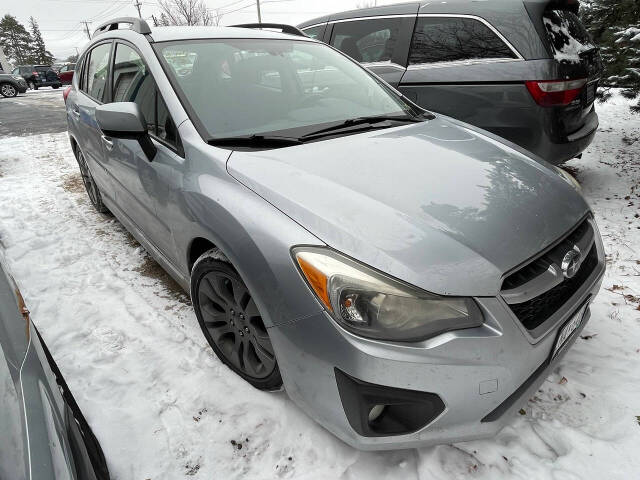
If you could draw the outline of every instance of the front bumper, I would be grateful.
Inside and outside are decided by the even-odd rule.
[[[537,389],[577,337],[589,319],[588,308],[581,324],[558,356],[549,361],[558,331],[580,306],[598,293],[604,272],[604,252],[598,239],[598,266],[570,301],[574,306],[551,326],[546,334],[534,339],[523,332],[524,328],[500,298],[476,298],[486,320],[481,327],[449,332],[416,344],[396,344],[360,338],[342,329],[326,313],[321,312],[291,323],[271,328],[270,334],[276,350],[285,388],[292,400],[323,426],[350,445],[363,450],[397,449],[471,440],[494,435],[510,421],[512,412],[520,408]],[[411,433],[398,435],[368,436],[357,433],[347,417],[336,379],[336,369],[355,379],[374,385],[437,394],[444,404],[444,410],[425,426]]]

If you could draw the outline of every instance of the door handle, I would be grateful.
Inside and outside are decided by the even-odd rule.
[[[80,117],[80,113],[78,109],[72,107],[71,112],[76,118],[78,118]]]
[[[104,135],[102,135],[101,138],[103,143],[108,151],[112,151],[114,147],[113,141],[112,141],[107,137]]]

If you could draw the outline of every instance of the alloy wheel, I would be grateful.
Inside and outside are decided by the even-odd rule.
[[[207,272],[201,279],[198,286],[198,303],[206,333],[228,361],[236,368],[251,378],[262,379],[272,374],[277,365],[274,350],[256,304],[244,283],[237,276],[221,271],[216,270]]]
[[[9,84],[3,84],[0,88],[0,92],[3,96],[8,97],[13,97],[17,95],[17,91],[15,87],[13,85]]]

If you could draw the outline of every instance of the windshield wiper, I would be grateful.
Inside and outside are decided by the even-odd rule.
[[[348,119],[338,124],[315,131],[309,133],[302,136],[301,139],[307,139],[310,137],[320,136],[326,134],[330,134],[343,129],[358,126],[371,126],[375,128],[376,124],[389,121],[394,121],[404,123],[417,123],[425,121],[428,118],[422,118],[408,115],[404,116],[392,115],[379,115],[375,116],[365,116]]]
[[[277,136],[254,134],[249,135],[245,135],[229,137],[213,137],[207,140],[207,144],[218,146],[230,146],[263,148],[275,148],[301,144],[304,142],[300,139],[295,137]]]

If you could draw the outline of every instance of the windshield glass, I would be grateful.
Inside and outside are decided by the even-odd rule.
[[[214,138],[256,134],[261,135],[285,131],[289,134],[303,134],[313,130],[319,125],[360,117],[417,114],[401,98],[355,63],[325,45],[308,41],[269,39],[212,39],[206,40],[159,43],[155,46],[183,102],[188,105],[197,117],[194,121],[200,124],[210,138]]]

